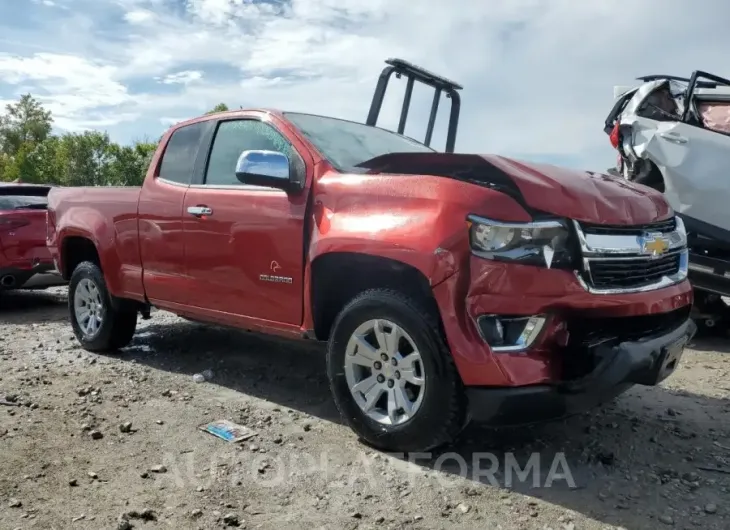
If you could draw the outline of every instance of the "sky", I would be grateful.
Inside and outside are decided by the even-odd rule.
[[[615,153],[601,127],[613,101],[613,85],[631,85],[635,77],[659,72],[687,76],[696,68],[730,77],[728,59],[730,4],[727,0],[488,0],[0,0],[0,107],[30,92],[52,111],[56,131],[106,130],[117,143],[157,138],[170,124],[199,115],[223,101],[230,107],[266,107],[331,115],[361,121],[366,117],[377,78],[387,58],[398,56],[463,84],[462,109],[456,151],[490,153],[603,172],[615,163]],[[416,86],[405,134],[423,140],[432,91]],[[393,80],[378,125],[395,129],[405,82]],[[450,100],[443,99],[432,146],[443,149]]]

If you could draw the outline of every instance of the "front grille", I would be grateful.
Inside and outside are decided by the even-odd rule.
[[[670,276],[679,272],[680,264],[680,252],[675,253],[657,258],[643,257],[600,258],[587,260],[589,280],[593,287],[601,289],[616,288],[629,288],[640,287],[658,282],[664,276]]]
[[[676,217],[644,225],[599,225],[574,221],[574,227],[577,232],[582,256],[582,267],[578,272],[586,289],[604,293],[621,292],[629,292],[668,285],[667,278],[677,282],[687,276],[687,254],[683,227]],[[655,244],[662,239],[665,247]],[[659,255],[651,254],[658,249]],[[660,252],[669,250],[664,255]]]
[[[676,222],[674,217],[666,220],[644,225],[600,225],[585,223],[580,223],[581,228],[585,234],[606,235],[641,235],[646,232],[655,232],[666,233],[673,232],[676,228]]]

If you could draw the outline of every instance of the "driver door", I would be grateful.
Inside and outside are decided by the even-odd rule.
[[[190,283],[189,304],[213,317],[241,323],[254,319],[301,326],[303,317],[304,231],[307,190],[290,194],[283,190],[243,184],[236,177],[236,163],[244,150],[264,150],[285,153],[290,160],[299,154],[291,141],[271,123],[248,117],[241,119],[226,119],[218,122],[209,155],[203,182],[189,187],[184,200],[183,219],[185,266]],[[274,282],[272,276],[286,279]]]

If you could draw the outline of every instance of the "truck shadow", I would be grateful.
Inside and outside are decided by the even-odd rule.
[[[730,335],[724,330],[716,330],[718,331],[712,330],[704,330],[695,337],[691,346],[695,350],[700,351],[713,352],[730,353]]]
[[[730,400],[661,388],[638,387],[598,410],[552,423],[496,430],[475,425],[469,426],[457,444],[430,455],[409,455],[422,471],[437,470],[447,491],[450,483],[466,504],[486,503],[524,523],[526,529],[540,509],[538,499],[565,509],[563,519],[553,522],[553,528],[571,528],[570,520],[577,512],[602,523],[631,528],[658,528],[660,517],[669,515],[678,526],[694,524],[704,528],[726,528],[724,515],[706,516],[702,507],[708,504],[721,505],[730,483],[730,434],[727,423]],[[190,375],[209,369],[214,372],[212,383],[330,421],[342,423],[329,393],[322,346],[189,323],[142,326],[133,343],[120,354],[121,359],[134,361],[153,368]],[[409,459],[401,455],[390,455],[397,462]],[[459,511],[456,504],[445,510]],[[512,495],[512,490],[527,496]],[[712,471],[720,466],[725,472]]]
[[[43,290],[28,290],[6,291],[0,292],[0,325],[7,324],[13,324],[17,325],[64,320],[68,317],[67,292],[65,287],[55,287]]]

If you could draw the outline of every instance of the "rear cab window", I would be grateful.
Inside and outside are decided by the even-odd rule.
[[[168,141],[159,166],[158,177],[166,181],[187,186],[191,183],[198,151],[204,134],[210,125],[207,121],[203,121],[178,128],[172,134]]]

